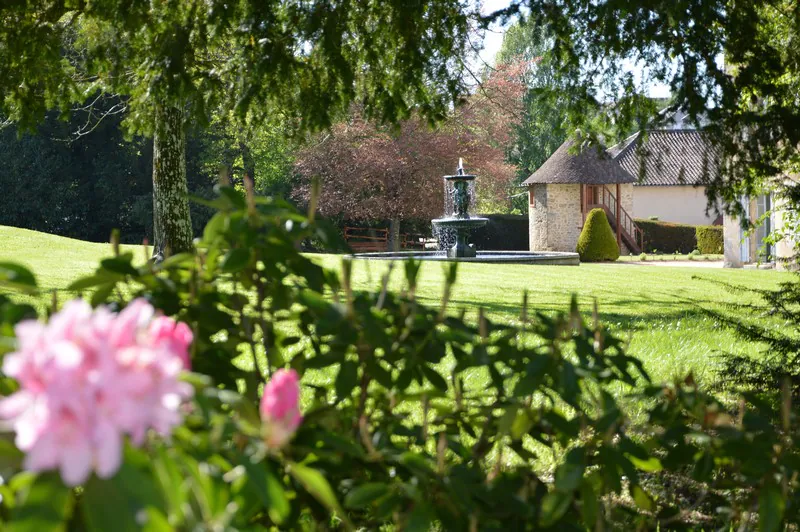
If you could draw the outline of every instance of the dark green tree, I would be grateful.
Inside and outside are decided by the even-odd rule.
[[[159,2],[120,0],[87,3],[58,0],[7,1],[0,10],[0,63],[1,113],[28,126],[41,119],[48,108],[57,107],[65,112],[91,88],[126,96],[129,131],[153,136],[154,215],[157,250],[181,251],[191,247],[191,226],[186,195],[185,132],[188,124],[206,125],[215,111],[231,112],[235,120],[257,124],[279,112],[295,132],[328,127],[334,114],[343,112],[354,101],[361,103],[368,117],[391,122],[408,116],[413,107],[430,121],[442,118],[463,89],[457,66],[465,52],[468,18],[462,3],[456,0],[407,2],[357,2],[281,0],[190,0]]]
[[[141,201],[150,197],[151,143],[138,136],[126,141],[123,137],[119,116],[111,116],[92,131],[75,138],[74,133],[84,125],[84,118],[77,115],[66,123],[51,112],[33,134],[20,132],[13,124],[0,131],[0,215],[0,224],[21,227],[93,241],[107,241],[113,228],[119,228],[127,241],[140,242],[149,235],[149,220],[141,216]]]

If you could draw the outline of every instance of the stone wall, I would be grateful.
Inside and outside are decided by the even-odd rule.
[[[530,247],[531,251],[561,251],[574,252],[581,229],[582,219],[580,208],[580,185],[574,184],[537,184],[529,187],[529,205]]]

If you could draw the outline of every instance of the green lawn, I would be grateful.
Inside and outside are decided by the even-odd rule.
[[[579,266],[556,266],[460,264],[459,279],[452,297],[452,308],[466,308],[469,316],[475,317],[478,307],[484,307],[491,319],[509,321],[519,315],[523,291],[528,290],[530,308],[548,312],[565,309],[572,293],[577,293],[583,310],[588,315],[596,298],[602,321],[611,329],[631,338],[630,352],[641,358],[655,378],[664,379],[692,369],[700,379],[713,378],[716,353],[729,350],[755,351],[756,347],[744,343],[703,315],[701,308],[721,309],[724,303],[746,302],[747,298],[732,295],[708,280],[722,281],[752,288],[773,288],[781,281],[789,279],[789,274],[759,270],[732,270],[680,267],[647,267],[618,264],[583,264]],[[29,267],[36,273],[40,286],[47,290],[62,289],[79,276],[92,272],[99,259],[112,253],[109,245],[88,243],[20,229],[0,227],[0,261],[16,261]],[[443,271],[441,263],[425,263],[422,268],[418,293],[421,299],[432,305],[438,304],[443,283]],[[387,262],[355,261],[354,282],[357,288],[374,289],[389,266]],[[332,268],[340,268],[340,256],[316,255],[322,264]],[[396,267],[392,277],[392,286],[400,287],[401,269]],[[130,250],[144,261],[145,252],[140,246],[129,246]],[[34,302],[44,305],[48,297]]]

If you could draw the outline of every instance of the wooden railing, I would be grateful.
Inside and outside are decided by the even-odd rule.
[[[595,208],[601,208],[605,211],[607,216],[615,229],[619,227],[620,235],[624,240],[631,252],[640,253],[643,248],[643,234],[630,215],[622,207],[617,205],[617,199],[605,185],[587,185],[585,191],[584,203],[585,207],[584,212],[584,218],[589,211]],[[618,210],[620,220],[618,224],[617,217]]]

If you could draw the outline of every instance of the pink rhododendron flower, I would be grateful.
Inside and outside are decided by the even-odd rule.
[[[299,408],[299,379],[295,370],[285,370],[281,369],[276,372],[265,386],[260,405],[260,411],[268,446],[278,448],[285,446],[294,434],[302,421],[302,417]]]
[[[192,330],[168,317],[156,316],[153,307],[143,299],[136,299],[117,315],[103,306],[93,310],[85,301],[75,300],[68,303],[45,324],[34,321],[20,322],[15,329],[19,349],[3,359],[3,373],[18,379],[20,391],[0,400],[0,418],[11,421],[16,431],[16,446],[26,453],[24,467],[36,471],[59,469],[64,482],[71,486],[83,483],[93,471],[103,478],[113,476],[120,466],[125,435],[129,436],[133,444],[141,445],[149,429],[167,437],[181,421],[179,405],[193,394],[191,386],[178,380],[180,372],[189,367],[188,347],[192,340]]]

